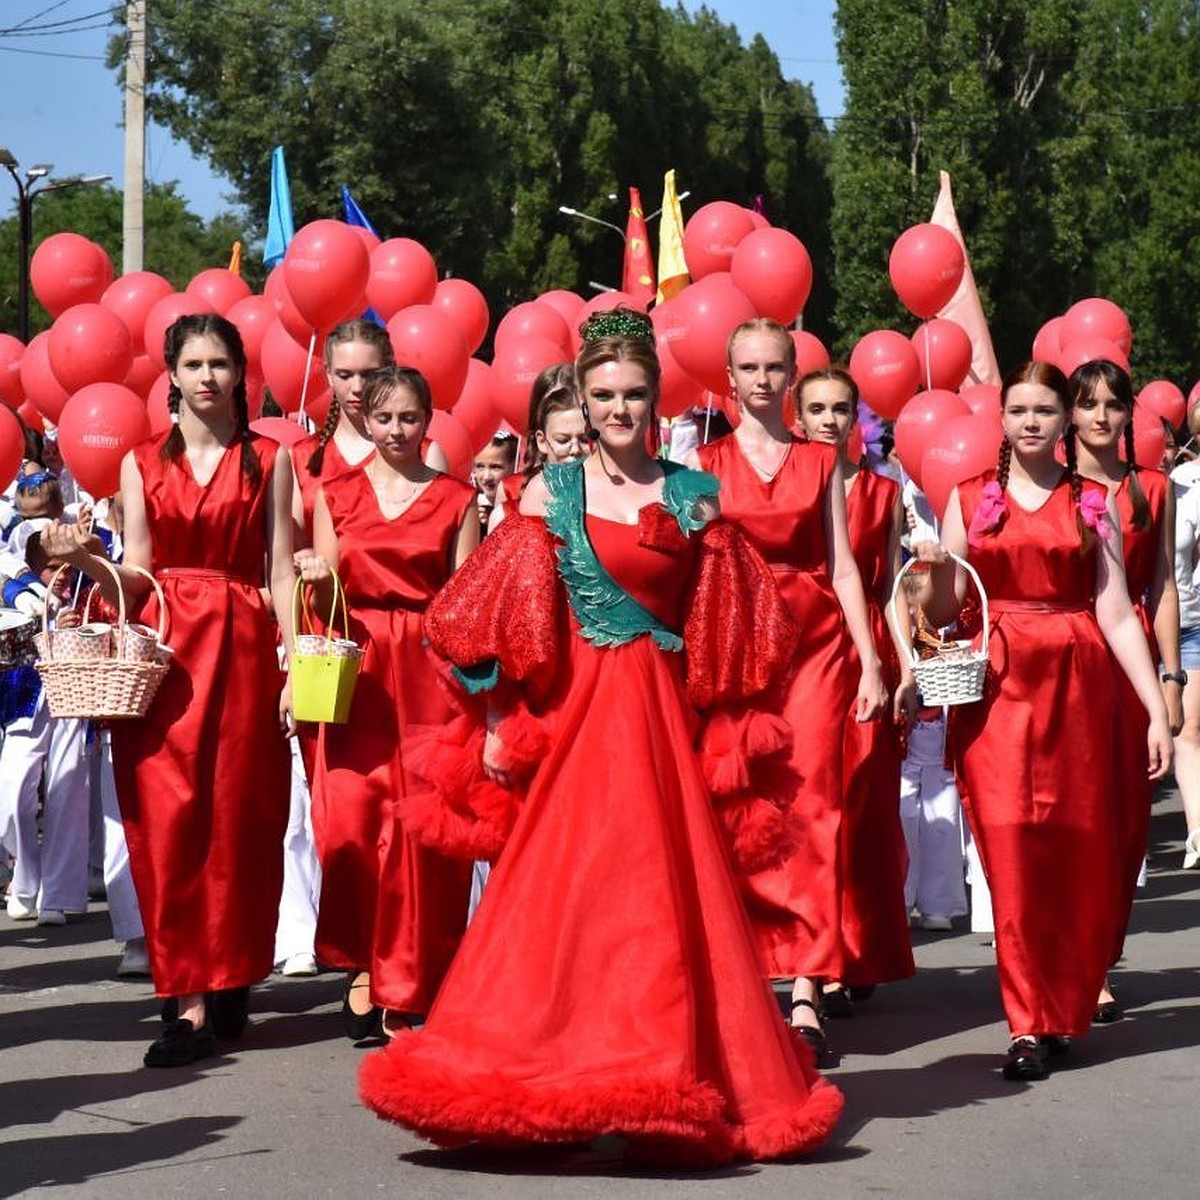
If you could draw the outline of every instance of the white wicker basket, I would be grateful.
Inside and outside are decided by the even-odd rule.
[[[890,604],[894,628],[907,647],[911,665],[923,703],[931,707],[973,703],[982,699],[988,662],[989,618],[987,596],[977,572],[965,559],[951,553],[950,557],[970,575],[980,596],[982,615],[982,640],[980,650],[970,650],[970,643],[958,642],[933,658],[921,659],[912,645],[908,634],[909,622],[900,620],[897,603],[901,581],[916,560],[910,559],[895,576]]]

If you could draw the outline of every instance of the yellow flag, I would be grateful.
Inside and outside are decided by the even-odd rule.
[[[236,241],[233,245],[228,269],[233,273],[239,276],[241,275],[242,245],[241,241]]]
[[[670,298],[688,284],[689,280],[683,248],[683,220],[675,182],[675,172],[673,168],[665,173],[659,232],[658,276],[657,302],[661,303]]]

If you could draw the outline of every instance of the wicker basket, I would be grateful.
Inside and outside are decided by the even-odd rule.
[[[989,621],[987,596],[977,572],[965,559],[951,553],[950,557],[970,575],[980,596],[982,615],[982,637],[980,650],[971,650],[969,643],[957,643],[932,658],[920,659],[907,633],[908,621],[900,621],[897,602],[901,581],[916,560],[910,559],[897,574],[894,580],[890,605],[893,625],[908,650],[911,665],[923,703],[930,707],[968,704],[982,700],[988,661]]]
[[[125,657],[126,604],[118,573],[107,561],[99,559],[117,582],[119,615],[115,632],[113,658],[86,660],[54,657],[54,638],[49,635],[49,599],[62,566],[48,585],[42,620],[42,644],[48,652],[35,664],[44,685],[51,715],[57,718],[119,719],[144,716],[169,668],[166,663],[135,660]],[[141,568],[126,564],[126,569],[133,570],[149,578],[159,600],[158,638],[160,645],[165,634],[166,604],[161,587],[151,574]]]

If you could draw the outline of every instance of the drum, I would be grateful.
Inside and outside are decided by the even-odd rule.
[[[0,609],[0,668],[10,668],[32,660],[35,656],[34,637],[36,626],[32,618],[11,609]]]

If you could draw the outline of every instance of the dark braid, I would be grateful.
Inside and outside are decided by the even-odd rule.
[[[160,457],[163,461],[174,462],[185,452],[185,442],[179,423],[179,416],[182,399],[182,392],[172,381],[169,385],[167,401],[171,422],[170,433],[160,449]]]
[[[335,433],[340,417],[340,405],[331,395],[327,417],[318,435],[318,443],[307,461],[307,468],[311,477],[319,477],[322,471],[325,450],[326,446]]]
[[[1013,450],[1012,442],[1005,436],[1002,441],[999,453],[997,468],[997,480],[1002,494],[1007,488]]]
[[[1150,506],[1139,479],[1140,467],[1135,458],[1135,430],[1131,412],[1124,430],[1124,440],[1126,459],[1126,477],[1128,479],[1134,529],[1144,531],[1150,527]]]
[[[253,487],[257,488],[262,479],[262,469],[260,460],[252,444],[253,434],[250,428],[248,402],[244,371],[242,377],[233,392],[235,418],[240,432],[241,445],[241,469],[243,474]]]
[[[1088,548],[1096,536],[1084,520],[1080,506],[1083,489],[1083,477],[1079,474],[1077,466],[1076,429],[1073,423],[1068,420],[1063,433],[1066,463],[1069,480],[1071,502],[1075,512],[1075,520],[1082,548]]]

